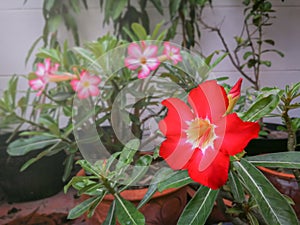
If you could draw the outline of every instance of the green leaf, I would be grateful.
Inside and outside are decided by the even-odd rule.
[[[71,154],[67,156],[65,163],[63,178],[62,178],[64,182],[67,181],[70,175],[73,168],[73,166],[75,154]]]
[[[150,165],[152,161],[152,157],[148,155],[143,155],[145,156],[140,157],[137,162],[133,169],[133,171],[127,183],[125,180],[126,184],[122,189],[123,190],[127,189],[129,186],[134,184],[140,180],[145,174],[149,168],[149,164]]]
[[[134,205],[134,204],[124,199],[118,195],[115,195],[116,203],[116,209],[118,221],[119,221],[121,225],[144,225],[145,223],[145,219],[143,214],[137,210],[137,209]]]
[[[111,205],[106,218],[102,225],[116,225],[116,218],[115,214],[116,208],[116,203],[114,200]]]
[[[141,25],[137,23],[133,23],[131,26],[132,29],[135,34],[139,39],[140,40],[146,40],[147,38],[147,33],[144,27]]]
[[[156,26],[155,26],[151,36],[151,40],[156,40],[159,33],[159,31],[164,22],[164,21],[159,22],[161,23],[156,24]]]
[[[207,187],[203,186],[201,186],[198,190],[194,196],[189,202],[185,208],[178,221],[177,225],[194,225],[205,224],[206,221],[211,212],[219,190],[213,190]]]
[[[173,1],[169,1],[169,8],[170,18],[173,19],[177,13],[180,6],[181,0],[171,0]]]
[[[88,211],[91,206],[101,198],[101,197],[96,196],[91,198],[90,198],[82,202],[75,207],[70,210],[68,214],[68,219],[74,219],[82,215],[87,211]]]
[[[253,54],[254,53],[247,51],[249,52],[245,52],[243,56],[243,59],[246,60],[247,58]]]
[[[50,145],[56,144],[57,143],[61,141],[60,139],[54,139],[53,137],[41,136],[33,136],[35,137],[27,138],[20,138],[10,143],[7,149],[8,154],[12,156],[19,156],[24,155],[29,152],[35,150],[42,149]]]
[[[264,40],[264,42],[270,45],[274,46],[275,44],[274,40],[268,39],[266,40]]]
[[[228,54],[229,53],[224,53],[224,54],[218,57],[212,64],[212,65],[209,66],[210,69],[214,69],[222,60],[223,62],[223,60]]]
[[[275,168],[283,168],[300,169],[300,152],[282,152],[278,153],[273,153],[248,157],[247,156],[247,160],[251,163],[256,166],[261,166]]]
[[[126,144],[122,150],[121,154],[120,155],[119,160],[116,166],[116,168],[117,170],[122,168],[123,167],[129,165],[133,160],[134,155],[135,155],[139,147],[140,143],[139,139],[134,139],[132,140],[131,140]]]
[[[48,1],[44,1],[45,6],[44,4],[44,6],[45,10],[50,11],[51,11],[51,10],[54,5],[56,1],[57,0],[46,0]]]
[[[50,17],[48,21],[48,26],[49,32],[53,32],[57,31],[58,28],[62,21],[62,18],[64,18],[60,15],[55,15],[54,17]]]
[[[270,96],[263,97],[257,101],[252,105],[250,107],[241,117],[244,121],[256,121],[268,114],[272,112],[277,106],[280,100],[279,96],[275,95],[268,95]]]
[[[112,4],[113,8],[111,8],[111,11],[112,15],[111,15],[113,20],[115,20],[119,18],[122,12],[126,6],[128,2],[128,0],[119,0],[116,2],[115,0],[115,4]]]
[[[271,67],[272,64],[271,61],[260,61],[260,63],[268,67]]]
[[[193,182],[191,178],[189,176],[186,170],[179,170],[181,171],[176,171],[176,173],[172,175],[172,176],[167,179],[162,181],[163,182],[158,183],[158,190],[161,192],[169,188],[178,188],[184,186]]]
[[[155,7],[162,16],[163,14],[163,7],[160,0],[150,0]]]
[[[242,203],[244,202],[245,198],[245,196],[242,184],[241,183],[237,176],[234,172],[230,171],[229,174],[228,178],[230,187],[230,189],[234,197],[235,202]]]
[[[296,215],[292,208],[284,197],[278,191],[258,169],[253,165],[247,161],[243,159],[239,162],[237,161],[233,163],[234,167],[238,173],[239,176],[245,185],[252,197],[256,202],[259,209],[267,224],[278,225],[283,225],[298,224],[298,220]]]
[[[144,195],[143,199],[142,199],[137,207],[138,208],[140,208],[148,202],[156,191],[158,190],[157,185],[158,187],[158,183],[164,180],[165,180],[170,177],[176,172],[169,168],[164,167],[155,173],[155,174],[152,180],[150,185],[149,185],[147,193]]]

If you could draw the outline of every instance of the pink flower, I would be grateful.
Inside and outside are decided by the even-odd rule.
[[[169,42],[165,42],[164,44],[164,48],[163,52],[164,54],[167,58],[168,59],[173,61],[174,65],[175,65],[180,61],[182,61],[182,56],[180,54],[180,49],[176,47],[172,46],[171,46]]]
[[[97,96],[100,92],[98,86],[100,84],[101,80],[99,77],[90,75],[87,71],[82,71],[80,75],[80,79],[73,79],[70,83],[74,91],[76,91],[79,99],[84,99],[90,96]]]
[[[125,60],[125,66],[131,70],[134,70],[139,69],[138,74],[138,78],[142,79],[147,77],[150,73],[150,72],[154,70],[158,67],[160,63],[156,55],[157,55],[158,47],[154,45],[151,45],[147,46],[144,41],[143,43],[142,41],[141,46],[141,47],[136,43],[131,43],[128,48],[128,56]]]
[[[29,80],[29,84],[32,89],[38,91],[37,96],[40,96],[43,91],[45,88],[47,83],[50,81],[51,75],[52,74],[56,72],[57,72],[59,65],[58,63],[54,64],[54,66],[51,66],[51,60],[52,59],[48,58],[44,60],[44,64],[42,63],[38,63],[37,66],[37,70],[35,73],[37,76],[37,78],[32,80]]]

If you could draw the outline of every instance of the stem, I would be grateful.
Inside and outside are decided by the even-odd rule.
[[[288,133],[288,141],[287,145],[288,151],[295,151],[297,141],[296,138],[296,133],[293,131],[291,118],[289,117],[288,112],[290,108],[289,107],[290,104],[292,100],[293,99],[288,96],[284,99],[283,100],[284,104],[284,108],[282,114],[282,118],[284,119]],[[292,169],[293,173],[298,184],[299,189],[300,187],[300,171],[297,169]]]

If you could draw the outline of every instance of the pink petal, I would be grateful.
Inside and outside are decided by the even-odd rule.
[[[46,58],[44,61],[45,69],[47,72],[50,71],[50,70],[51,66],[50,68],[51,64],[51,59],[50,58]]]
[[[91,96],[95,96],[99,95],[100,92],[98,87],[96,86],[90,86],[89,89],[89,93]]]
[[[156,58],[150,58],[148,59],[147,60],[147,64],[146,62],[147,66],[151,69],[149,70],[153,70],[157,69],[160,64],[159,60]]]
[[[44,76],[46,72],[46,68],[45,68],[44,64],[40,63],[37,63],[37,71],[35,72],[37,76]]]
[[[29,80],[29,84],[32,89],[34,90],[38,90],[42,88],[44,88],[45,84],[41,79],[36,79],[32,80]]]
[[[142,51],[140,47],[137,43],[131,43],[128,47],[128,54],[130,57],[138,59],[139,58],[142,56]]]
[[[150,45],[146,47],[143,53],[143,55],[147,58],[151,58],[156,57],[158,49],[158,47],[154,45]]]
[[[143,65],[141,68],[141,70],[139,70],[138,74],[138,78],[141,79],[143,79],[149,76],[150,72],[150,70],[148,66],[147,65]]]
[[[125,66],[131,70],[136,70],[140,65],[140,61],[138,59],[134,58],[126,58],[125,61]]]
[[[81,89],[81,90],[77,92],[77,95],[79,99],[84,99],[88,97],[89,97],[89,89],[85,88],[83,89]]]
[[[79,80],[77,79],[73,79],[70,83],[72,87],[73,90],[76,91],[77,91],[78,87]]]
[[[178,62],[182,61],[182,56],[180,55],[173,55],[171,58],[171,59],[173,62],[175,66]]]

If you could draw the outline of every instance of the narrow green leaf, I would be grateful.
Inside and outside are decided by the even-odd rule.
[[[67,156],[65,163],[63,178],[64,183],[66,181],[67,181],[70,175],[73,168],[75,154],[71,154]]]
[[[117,3],[116,1],[114,5],[113,3],[113,8],[111,9],[112,11],[111,10],[112,15],[112,19],[115,20],[119,18],[124,9],[128,3],[128,0],[118,0]]]
[[[61,15],[57,15],[53,17],[50,17],[48,21],[48,26],[49,32],[53,32],[57,31],[58,28],[62,21],[63,17]]]
[[[126,144],[122,150],[121,154],[120,155],[119,160],[116,166],[116,168],[117,170],[122,168],[123,167],[129,165],[133,160],[134,155],[135,155],[139,147],[140,143],[139,139],[134,139],[132,140],[131,140]]]
[[[106,218],[102,225],[116,225],[116,218],[115,214],[116,210],[116,201],[114,200],[111,205]]]
[[[60,139],[53,139],[53,137],[41,136],[33,136],[35,137],[27,138],[20,138],[10,143],[7,149],[8,154],[12,155],[13,156],[19,156],[24,155],[29,152],[31,151],[45,148],[45,147],[50,145],[55,144],[61,141]]]
[[[203,186],[201,186],[198,190],[194,196],[189,202],[185,208],[178,221],[177,225],[194,225],[205,224],[206,221],[211,212],[219,190],[213,190],[207,187]]]
[[[145,223],[145,219],[143,214],[137,210],[137,209],[134,205],[134,204],[124,199],[118,195],[117,194],[115,195],[116,201],[116,209],[118,221],[119,221],[121,225],[144,225]]]
[[[234,172],[230,171],[229,174],[228,180],[229,180],[230,189],[234,197],[235,202],[242,203],[243,203],[245,199],[245,195],[244,192],[243,187],[238,177]]]
[[[160,0],[150,0],[160,14],[163,15],[163,8],[162,4]]]
[[[142,199],[137,207],[138,208],[140,208],[148,202],[156,191],[158,190],[157,185],[158,187],[158,183],[164,180],[165,180],[170,177],[176,172],[169,168],[164,167],[155,173],[155,174],[152,180],[150,185],[149,185],[147,193],[144,195],[143,199]]]
[[[131,26],[132,29],[135,34],[139,39],[140,40],[146,40],[147,38],[147,33],[145,29],[142,25],[137,23],[133,23]]]
[[[177,13],[180,6],[181,0],[171,0],[173,1],[169,1],[169,8],[170,18],[173,19]]]
[[[253,198],[256,202],[267,224],[278,225],[285,225],[298,224],[298,220],[296,215],[292,208],[287,201],[259,170],[253,165],[247,161],[243,159],[239,162],[237,161],[233,163],[234,167],[237,171],[240,178],[243,182]]]
[[[300,152],[281,152],[279,153],[275,153],[260,155],[248,157],[247,156],[247,160],[251,163],[256,166],[261,166],[275,168],[283,168],[300,169]]]
[[[264,116],[270,113],[275,109],[278,104],[280,100],[280,98],[276,95],[269,95],[256,101],[253,105],[251,105],[247,112],[244,113],[241,118],[245,121],[256,121],[263,117]]]
[[[68,214],[68,219],[74,219],[82,215],[87,211],[88,211],[90,207],[94,204],[94,202],[98,201],[99,197],[97,196],[90,198],[82,202],[75,207],[70,210]]]
[[[153,31],[151,36],[151,40],[153,40],[157,39],[157,37],[159,33],[159,31],[164,22],[164,21],[159,22],[161,23],[156,24],[156,25]]]
[[[170,177],[165,180],[161,181],[163,182],[158,183],[158,191],[162,192],[163,191],[169,188],[178,188],[184,186],[193,182],[191,178],[189,176],[186,170],[182,170],[178,171],[175,171],[177,172]]]

